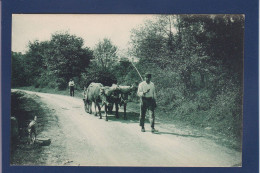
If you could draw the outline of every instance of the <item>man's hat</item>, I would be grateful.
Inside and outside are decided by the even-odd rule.
[[[149,72],[145,73],[145,77],[150,78],[151,78],[152,74],[151,76],[151,73],[147,73]]]

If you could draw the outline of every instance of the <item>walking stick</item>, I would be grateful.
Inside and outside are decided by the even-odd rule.
[[[139,75],[142,81],[143,81],[143,79],[137,68],[135,66],[131,60],[131,63]]]

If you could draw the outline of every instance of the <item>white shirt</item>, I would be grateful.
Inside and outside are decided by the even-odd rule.
[[[74,86],[74,84],[75,86],[74,81],[70,81],[69,84],[69,86]]]
[[[151,97],[155,99],[156,99],[155,87],[153,82],[150,82],[148,85],[146,81],[144,81],[140,83],[138,87],[137,95],[140,97]],[[148,91],[145,95],[144,93],[149,89],[150,89],[149,92]]]

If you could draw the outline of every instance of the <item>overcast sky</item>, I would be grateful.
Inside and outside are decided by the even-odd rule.
[[[135,28],[141,24],[143,24],[144,20],[152,18],[151,15],[114,15],[110,14],[106,15],[97,14],[99,15],[89,14],[14,14],[12,18],[12,51],[17,52],[21,52],[25,53],[28,48],[28,42],[31,41],[37,40],[41,41],[50,40],[52,33],[63,31],[67,31],[71,34],[75,35],[84,39],[85,46],[92,48],[101,40],[105,37],[111,39],[112,43],[117,46],[121,49],[125,49],[130,38],[130,29]]]

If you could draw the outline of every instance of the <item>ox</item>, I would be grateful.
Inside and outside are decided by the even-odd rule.
[[[95,116],[97,116],[97,112],[96,107],[98,107],[98,108],[100,119],[102,119],[101,110],[101,108],[99,104],[101,102],[100,95],[100,89],[104,86],[100,83],[92,83],[87,87],[89,88],[84,88],[84,97],[83,99],[85,107],[85,111],[88,113],[92,114],[92,102],[94,102],[95,108]]]
[[[128,100],[128,94],[129,96],[132,92],[136,92],[137,90],[137,85],[135,84],[131,86],[120,86],[114,85],[111,87],[102,87],[101,90],[100,97],[101,95],[102,104],[105,105],[105,110],[106,120],[108,120],[107,117],[108,112],[112,111],[114,103],[115,105],[116,112],[115,114],[116,118],[119,118],[118,112],[119,108],[120,105],[120,108],[123,104],[124,108],[124,117],[125,121],[127,119],[126,112],[126,108]]]

